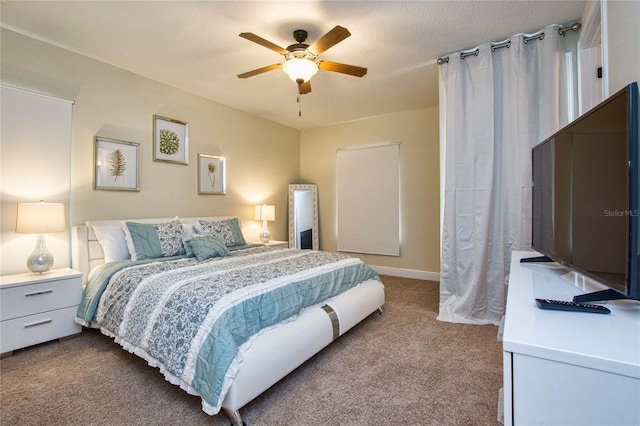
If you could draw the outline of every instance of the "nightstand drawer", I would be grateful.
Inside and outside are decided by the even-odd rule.
[[[79,305],[81,298],[82,278],[80,276],[59,280],[55,280],[33,284],[16,286],[8,288],[2,288],[0,291],[0,321],[3,321],[34,314]]]
[[[17,349],[52,340],[76,334],[81,332],[81,326],[74,322],[77,306],[56,310],[34,315],[26,316],[11,320],[4,321],[0,323],[0,353],[4,353],[13,351]]]

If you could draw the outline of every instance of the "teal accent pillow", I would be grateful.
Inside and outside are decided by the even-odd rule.
[[[132,260],[137,260],[150,259],[162,257],[162,253],[158,236],[156,231],[153,225],[129,222],[126,222],[125,226],[128,231],[131,241],[133,250],[132,253]]]
[[[184,235],[182,224],[177,220],[165,223],[149,224],[130,222],[125,222],[125,232],[128,242],[132,260],[141,260],[159,258],[186,254],[181,240]]]
[[[224,242],[227,247],[237,246],[246,244],[246,242],[241,231],[239,221],[237,217],[217,221],[208,221],[200,219],[197,221],[195,229],[199,234],[212,235]]]
[[[182,237],[182,241],[183,247],[187,256],[192,257],[194,256],[194,254],[190,247],[188,243],[189,240],[193,238],[193,235],[186,235]]]
[[[198,260],[201,261],[215,257],[223,257],[227,256],[231,253],[222,240],[210,235],[204,235],[200,236],[196,236],[188,240],[187,243]]]

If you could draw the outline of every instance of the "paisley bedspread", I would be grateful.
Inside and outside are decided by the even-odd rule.
[[[204,412],[217,414],[238,367],[238,348],[260,331],[293,317],[305,308],[316,305],[369,279],[378,279],[377,274],[360,260],[336,253],[314,251],[286,250],[260,247],[236,251],[227,257],[210,259],[200,262],[193,258],[177,258],[162,260],[108,264],[88,282],[76,321],[85,325],[93,321],[98,324],[102,332],[115,338],[116,342],[160,369],[167,380],[192,394],[201,396]]]

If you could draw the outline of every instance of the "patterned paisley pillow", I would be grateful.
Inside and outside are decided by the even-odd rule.
[[[239,220],[237,217],[231,217],[226,219],[211,221],[203,219],[198,219],[194,226],[196,233],[201,234],[212,235],[223,241],[227,247],[247,245],[242,233]]]
[[[175,220],[171,222],[156,224],[153,225],[157,232],[160,243],[162,253],[164,257],[180,255],[185,254],[185,253],[182,243],[182,238],[184,235],[183,226],[179,220]]]
[[[139,260],[182,255],[186,254],[181,240],[184,235],[182,223],[177,219],[167,223],[147,224],[131,222],[125,222],[124,226],[125,234],[132,260]]]

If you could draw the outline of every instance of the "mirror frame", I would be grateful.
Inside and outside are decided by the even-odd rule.
[[[295,248],[294,224],[295,218],[295,198],[294,196],[295,190],[312,190],[312,250],[319,250],[318,204],[317,185],[315,184],[289,184],[288,208],[289,212],[288,228],[289,248]]]

